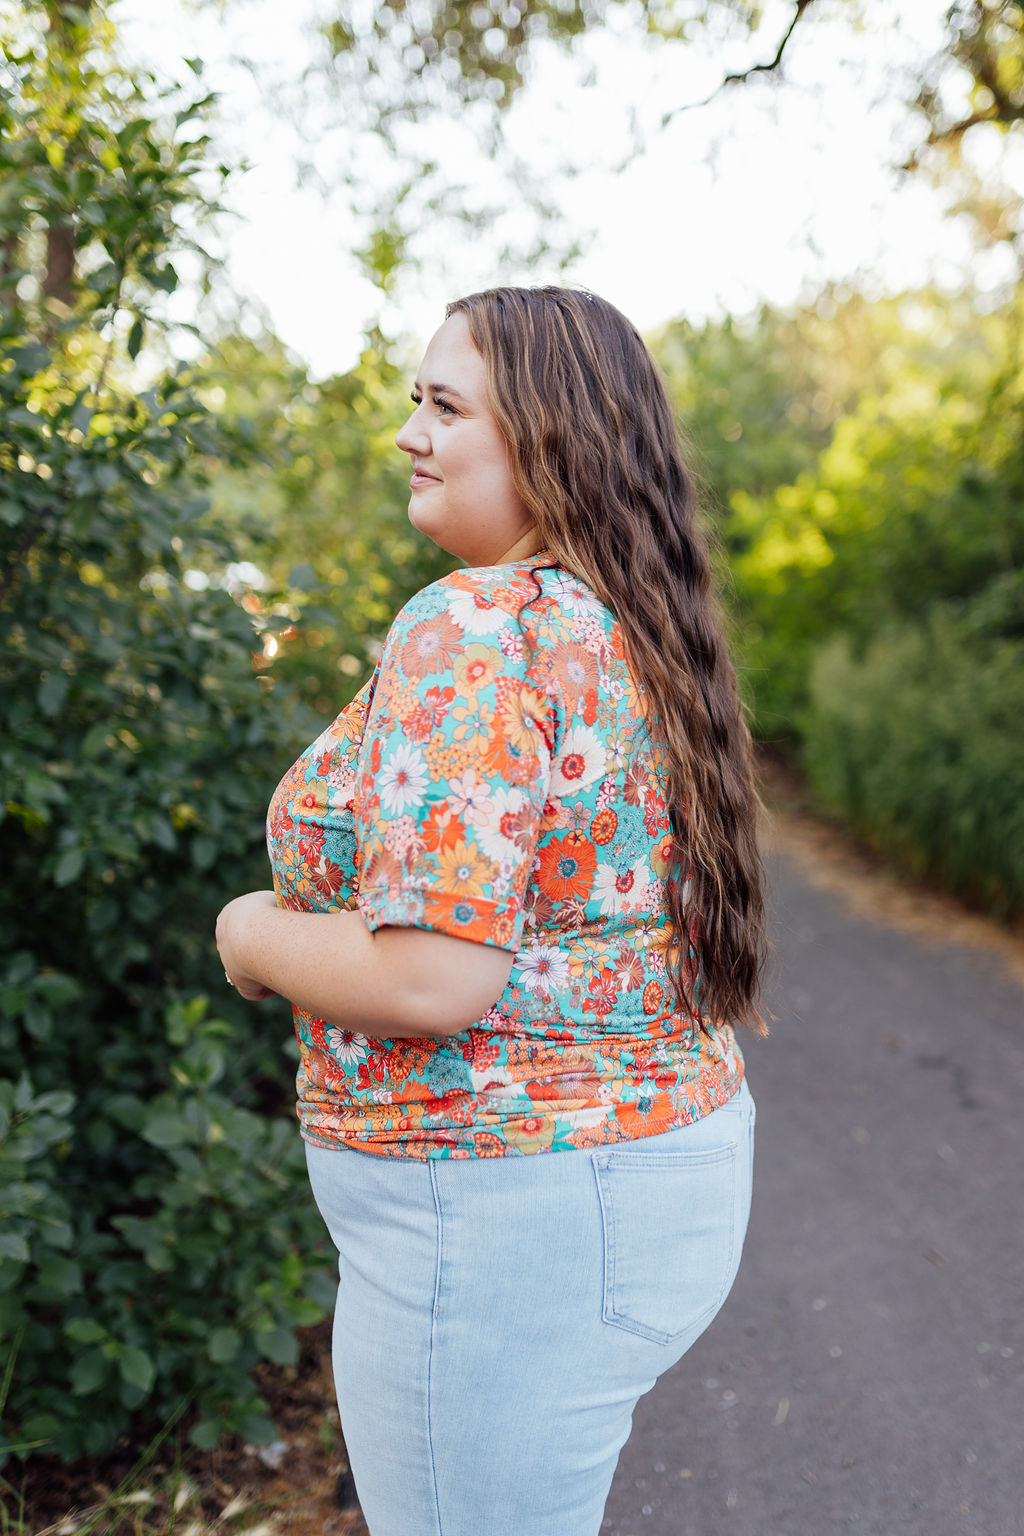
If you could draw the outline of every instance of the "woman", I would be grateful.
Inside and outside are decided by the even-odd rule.
[[[763,869],[757,849],[750,741],[709,586],[709,564],[664,388],[647,348],[617,309],[585,291],[502,288],[458,300],[429,344],[397,444],[412,460],[410,521],[466,566],[417,593],[395,618],[372,678],[285,777],[272,800],[267,831],[276,891],[244,895],[223,910],[217,936],[229,980],[249,999],[277,992],[293,1002],[301,1053],[298,1107],[313,1191],[340,1254],[334,1365],[343,1433],[371,1536],[595,1536],[636,1399],[699,1337],[726,1298],[738,1267],[750,1203],[754,1108],[732,1022],[768,1032],[756,1000],[763,939]]]

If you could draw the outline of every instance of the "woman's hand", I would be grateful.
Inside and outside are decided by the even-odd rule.
[[[253,971],[258,968],[258,956],[252,933],[252,919],[255,913],[268,907],[277,908],[277,899],[273,890],[248,893],[232,900],[220,911],[216,926],[216,941],[227,979],[247,1001],[255,1001],[274,995],[273,990],[262,983]]]

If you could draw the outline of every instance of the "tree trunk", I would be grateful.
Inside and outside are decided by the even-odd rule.
[[[13,231],[0,237],[0,311],[12,307],[16,303],[17,297],[14,283],[10,281],[10,276],[19,266],[18,236]]]
[[[75,231],[70,224],[54,224],[47,228],[46,270],[42,288],[45,296],[56,298],[66,305],[71,305],[73,297],[73,287],[75,263]]]
[[[43,294],[67,305],[73,303],[76,244],[74,226],[61,222],[50,225],[47,230],[46,270],[42,285]],[[48,43],[50,53],[65,56],[83,49],[87,40],[88,15],[93,0],[76,0],[73,8],[87,16],[86,24],[78,23],[67,14],[68,0],[45,0],[49,24]]]

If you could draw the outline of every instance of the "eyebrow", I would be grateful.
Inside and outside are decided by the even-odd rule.
[[[429,384],[425,386],[421,386],[418,381],[413,381],[413,389],[422,393],[439,394],[451,395],[465,402],[465,397],[455,388],[439,382]]]

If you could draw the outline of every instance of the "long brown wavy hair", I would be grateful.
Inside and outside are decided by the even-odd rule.
[[[663,752],[675,856],[667,881],[672,933],[666,948],[666,968],[681,1005],[703,1028],[705,1018],[744,1023],[761,1035],[769,1033],[759,1000],[762,962],[773,947],[765,936],[765,872],[756,841],[759,797],[754,780],[752,746],[711,575],[710,536],[700,524],[696,481],[684,465],[676,424],[660,372],[638,332],[615,307],[591,293],[556,287],[500,287],[461,298],[447,306],[447,316],[463,313],[488,370],[492,410],[509,446],[511,475],[546,550],[608,605],[623,633],[631,674],[646,692],[648,732]]]

